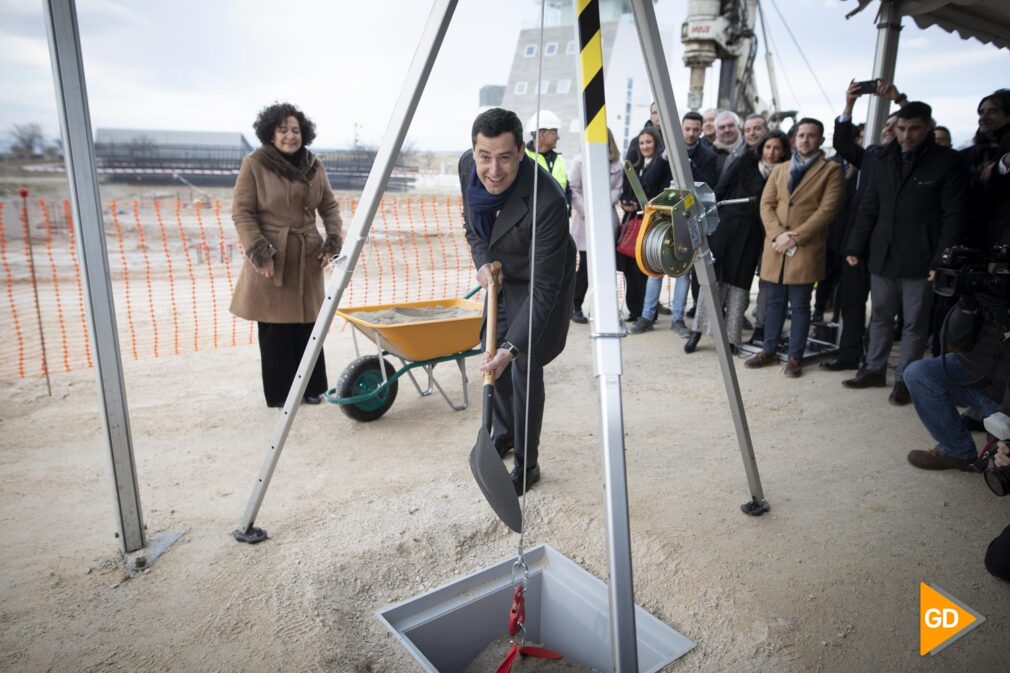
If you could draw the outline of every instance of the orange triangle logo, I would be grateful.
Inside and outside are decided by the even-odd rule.
[[[983,622],[984,617],[961,603],[939,587],[920,583],[920,655],[935,654],[957,639]]]

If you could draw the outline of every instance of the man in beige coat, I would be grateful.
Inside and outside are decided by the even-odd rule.
[[[768,296],[763,349],[744,363],[752,369],[774,364],[786,315],[786,301],[790,306],[790,329],[788,358],[784,374],[795,379],[802,374],[800,361],[804,352],[810,323],[810,301],[814,284],[825,277],[827,227],[844,201],[844,174],[839,164],[826,161],[820,148],[824,140],[822,122],[805,117],[797,123],[796,150],[791,161],[777,165],[768,178],[760,202],[761,217],[766,233],[761,263],[760,278],[766,282]]]

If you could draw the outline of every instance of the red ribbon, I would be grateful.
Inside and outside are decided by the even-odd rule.
[[[520,655],[543,659],[561,659],[562,655],[546,648],[534,646],[520,646],[513,642],[504,659],[497,669],[496,673],[510,673],[516,659]],[[510,636],[514,637],[521,631],[525,620],[525,602],[523,586],[519,584],[515,588],[512,605],[510,611],[508,628]]]

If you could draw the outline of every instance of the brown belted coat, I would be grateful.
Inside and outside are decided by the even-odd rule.
[[[230,311],[239,318],[268,323],[309,323],[315,321],[324,296],[324,280],[319,257],[325,246],[316,224],[316,211],[321,216],[328,239],[327,254],[339,252],[341,222],[338,205],[321,162],[306,149],[300,165],[296,167],[286,161],[274,146],[264,145],[244,159],[235,185],[232,217],[246,258],[233,295]],[[273,254],[274,276],[268,279],[254,269]]]

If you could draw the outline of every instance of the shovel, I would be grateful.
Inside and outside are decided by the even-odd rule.
[[[490,434],[492,427],[494,392],[494,372],[488,371],[483,373],[483,402],[482,425],[478,433],[476,442],[470,452],[469,463],[474,477],[485,498],[499,518],[510,528],[518,534],[522,530],[522,516],[519,500],[507,469],[497,451],[493,446]],[[486,352],[493,357],[496,349],[497,283],[492,280],[487,289],[487,299],[485,343]],[[495,262],[492,269],[495,280],[500,269],[500,264]]]

